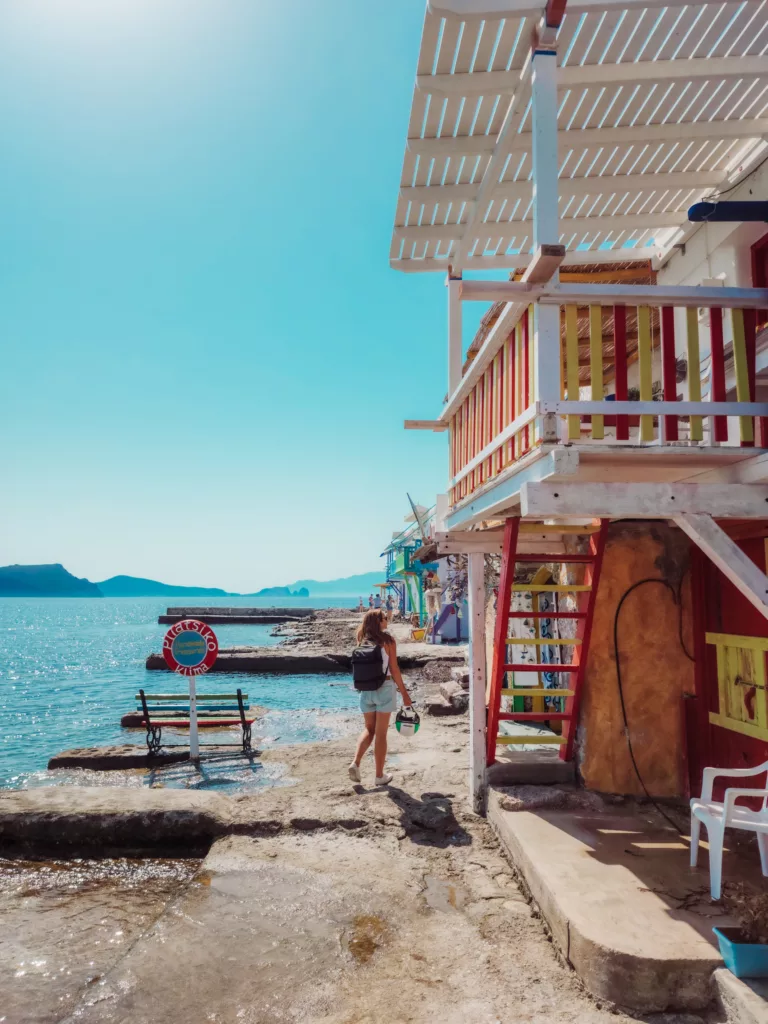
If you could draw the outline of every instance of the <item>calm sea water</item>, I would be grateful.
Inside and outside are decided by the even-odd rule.
[[[139,686],[149,691],[183,689],[182,680],[163,673],[145,671],[144,662],[150,651],[159,652],[166,627],[158,625],[157,618],[170,605],[182,605],[182,599],[0,599],[0,787],[20,788],[59,783],[144,785],[157,779],[145,773],[46,772],[49,757],[68,748],[123,743],[144,744],[144,731],[121,729],[120,716],[133,708]],[[209,677],[217,689],[244,688],[252,703],[268,707],[269,713],[254,724],[254,739],[258,746],[324,740],[349,730],[348,713],[358,705],[348,676],[265,676],[218,674]],[[263,645],[280,642],[270,635],[273,626],[214,626],[221,647],[246,644]],[[193,600],[195,604],[262,606],[322,606],[357,605],[355,599],[246,599]],[[218,785],[214,774],[203,781],[179,769],[164,773],[162,785]],[[202,731],[202,743],[238,742],[239,730]],[[185,742],[187,733],[167,731],[163,733],[170,743]],[[269,780],[255,770],[254,785]]]

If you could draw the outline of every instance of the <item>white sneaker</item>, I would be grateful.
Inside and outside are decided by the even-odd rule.
[[[348,768],[348,773],[350,778],[353,782],[360,783],[361,779],[360,768],[355,762],[351,762]]]
[[[391,782],[393,777],[392,774],[386,773],[383,775],[375,778],[375,786],[383,786],[387,785]]]

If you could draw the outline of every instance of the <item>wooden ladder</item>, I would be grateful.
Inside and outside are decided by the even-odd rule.
[[[596,598],[609,521],[602,518],[598,530],[590,535],[589,553],[581,554],[518,551],[520,517],[506,519],[504,535],[494,640],[493,664],[487,711],[487,766],[495,762],[497,744],[556,744],[560,746],[560,757],[566,761],[572,759],[581,693],[586,667]],[[515,584],[515,570],[518,563],[539,564],[556,563],[585,565],[584,583],[580,584]],[[577,620],[576,637],[558,640],[540,637],[523,639],[508,637],[510,619],[527,619]],[[553,611],[512,611],[512,599],[515,592],[578,593],[577,610],[569,612]],[[562,664],[520,663],[506,661],[509,646],[560,646],[572,649],[571,662]],[[506,672],[569,672],[574,682],[570,688],[521,687],[505,688],[504,683]],[[501,712],[501,696],[565,698],[565,711]],[[562,721],[562,735],[543,733],[539,735],[499,736],[499,721],[531,722]],[[563,526],[536,524],[536,533],[555,534],[562,532]]]

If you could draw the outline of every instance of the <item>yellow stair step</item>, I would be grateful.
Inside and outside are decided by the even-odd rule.
[[[583,641],[578,638],[548,638],[522,638],[514,637],[506,639],[506,645],[534,645],[547,646],[554,645],[567,646],[580,645]]]
[[[575,691],[566,689],[534,687],[517,687],[513,688],[505,688],[501,690],[501,695],[514,697],[519,696],[531,696],[570,697],[575,695]]]
[[[496,744],[503,745],[550,744],[551,745],[564,745],[567,741],[566,737],[553,734],[548,735],[522,735],[506,736],[498,735]]]
[[[589,585],[583,585],[567,584],[563,585],[555,584],[515,584],[511,587],[513,592],[537,592],[556,593],[579,592],[587,592],[593,588]],[[552,617],[557,617],[555,612]]]

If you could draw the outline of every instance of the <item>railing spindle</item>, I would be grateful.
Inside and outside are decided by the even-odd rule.
[[[589,310],[591,400],[603,402],[604,396],[603,354],[602,335],[602,307],[598,305],[590,305]],[[604,426],[604,416],[594,414],[591,418],[591,435],[593,439],[601,440],[605,437]]]
[[[698,322],[698,310],[694,307],[687,307],[686,312],[686,337],[688,368],[689,400],[698,402],[702,401],[701,388],[701,373]],[[690,419],[689,437],[693,441],[703,441],[703,417],[694,414]]]
[[[677,398],[676,365],[674,315],[674,309],[670,306],[663,306],[661,310],[662,356],[662,369],[663,397],[665,401],[675,402]],[[678,418],[673,415],[664,415],[664,435],[666,440],[673,441],[678,441]]]
[[[710,374],[711,380],[711,398],[714,403],[725,401],[726,397],[726,382],[722,310],[718,307],[711,307],[710,312],[711,342]],[[714,416],[714,442],[724,442],[728,440],[728,431],[727,418],[723,416]]]
[[[504,430],[504,357],[506,349],[503,344],[497,357],[498,368],[496,386],[496,433],[499,434]],[[504,466],[504,454],[500,448],[495,458],[496,462],[496,472],[500,474]]]
[[[574,305],[568,305],[565,309],[566,339],[566,373],[567,397],[569,401],[578,401],[580,397],[579,390],[580,383],[579,378],[578,314],[578,308]],[[579,440],[581,419],[579,415],[568,415],[567,420],[569,440]]]
[[[641,402],[652,401],[653,395],[652,380],[653,376],[650,307],[640,305],[637,309],[638,335],[639,388]],[[640,441],[654,441],[653,415],[643,414],[640,418]]]
[[[523,377],[522,354],[522,324],[518,321],[515,331],[515,364],[517,368],[515,376],[515,420],[519,416],[522,405],[523,385],[522,381]],[[515,458],[519,459],[522,454],[522,446],[523,432],[520,430],[515,438]]]
[[[731,312],[733,337],[733,353],[737,400],[746,402],[753,401],[754,389],[755,366],[754,359],[754,332],[750,332],[751,336],[751,367],[749,348],[746,335],[746,325],[744,313],[741,309],[733,308]],[[742,447],[754,447],[754,426],[752,417],[740,416],[739,422],[740,443]]]
[[[487,423],[486,430],[486,444],[490,442],[495,435],[495,427],[496,419],[495,414],[497,395],[497,379],[496,381],[498,359],[496,355],[492,361],[488,371],[489,377],[489,389],[486,416]],[[489,478],[495,475],[494,468],[494,456],[489,456],[487,460],[487,477]]]
[[[515,389],[517,386],[517,380],[515,376],[517,365],[515,359],[515,335],[512,331],[507,339],[507,423],[512,423],[515,417]],[[510,463],[514,462],[515,458],[515,438],[511,437],[507,446],[507,455]]]
[[[614,355],[615,395],[616,401],[626,401],[628,397],[628,372],[626,334],[626,307],[622,305],[613,306],[614,330]],[[629,440],[629,416],[623,415],[616,418],[616,440]]]
[[[526,410],[530,402],[530,371],[531,363],[529,309],[526,310],[522,317],[523,331],[523,382],[522,411]],[[528,451],[531,443],[530,434],[530,430],[527,425],[524,429],[524,452]]]
[[[477,441],[476,456],[481,451],[484,445],[485,437],[485,415],[487,388],[487,369],[480,378],[477,385],[478,398],[477,417]],[[478,467],[478,477],[480,484],[485,480],[485,465],[482,461]]]

